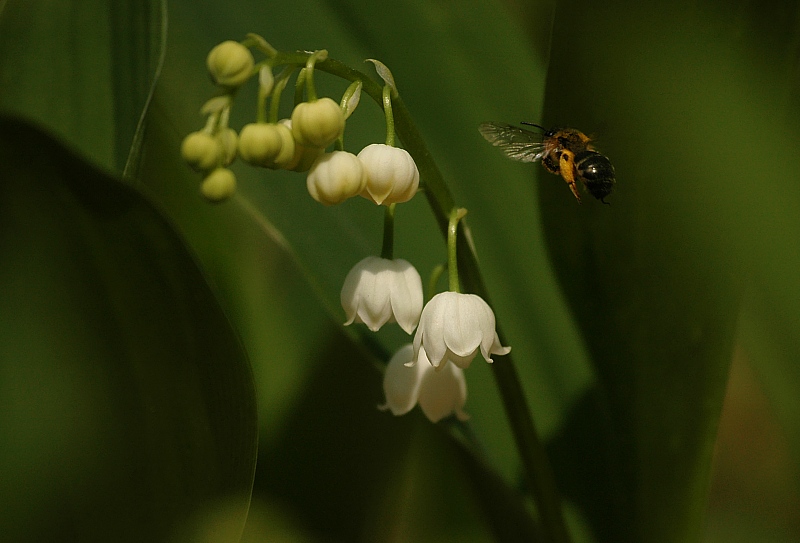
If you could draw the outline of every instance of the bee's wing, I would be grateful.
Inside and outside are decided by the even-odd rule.
[[[490,142],[495,146],[500,147],[507,156],[513,159],[524,162],[534,162],[540,160],[544,153],[543,135],[508,124],[492,122],[484,122],[479,126],[479,130],[486,140]]]

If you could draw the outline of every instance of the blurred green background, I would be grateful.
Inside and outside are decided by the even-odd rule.
[[[350,266],[380,249],[382,212],[364,199],[325,209],[307,196],[304,175],[234,166],[240,189],[231,201],[214,207],[199,197],[199,178],[180,161],[182,136],[203,126],[198,108],[215,92],[205,71],[205,55],[216,43],[255,31],[281,50],[328,49],[332,57],[371,74],[370,57],[389,65],[406,104],[469,222],[495,312],[508,340],[540,434],[547,442],[575,541],[800,542],[800,339],[800,186],[794,164],[800,145],[798,86],[800,11],[795,2],[539,2],[306,0],[287,2],[8,0],[0,3],[0,113],[20,119],[1,122],[0,285],[0,531],[15,541],[236,541],[331,541],[515,541],[527,538],[515,511],[487,481],[524,493],[517,455],[490,366],[476,361],[468,372],[470,426],[483,448],[471,456],[446,427],[432,426],[417,410],[399,419],[375,409],[384,400],[375,360],[343,330],[337,292]],[[578,206],[562,181],[537,166],[511,162],[481,138],[476,126],[486,120],[576,127],[591,135],[616,167],[618,185],[607,207],[588,198]],[[445,258],[436,225],[422,195],[398,209],[395,255],[412,261],[424,276]],[[365,98],[347,125],[346,146],[351,152],[384,138],[381,109]],[[256,115],[253,83],[237,94],[231,125],[239,129]],[[348,84],[319,73],[319,92],[338,98]],[[376,338],[389,351],[408,341],[401,332],[382,330]]]

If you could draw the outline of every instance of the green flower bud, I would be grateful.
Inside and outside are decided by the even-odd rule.
[[[248,80],[252,73],[254,62],[253,56],[246,47],[237,42],[229,40],[219,44],[211,50],[207,58],[207,68],[212,78],[218,85],[226,87],[238,87]]]
[[[243,160],[254,166],[260,166],[274,169],[283,168],[290,164],[294,156],[295,150],[295,142],[289,128],[281,124],[256,123],[247,125],[242,129],[239,141],[239,152]]]
[[[293,111],[291,118],[292,122],[292,132],[297,143],[309,147],[325,148],[332,143],[342,134],[345,124],[345,117],[339,105],[330,98],[325,97],[312,102],[304,102],[297,105]]]
[[[224,201],[234,193],[236,188],[236,178],[232,171],[226,168],[217,168],[205,177],[201,185],[201,194],[208,200],[215,203]]]
[[[307,188],[312,198],[325,205],[331,205],[340,203],[361,193],[366,185],[367,179],[360,160],[353,154],[343,151],[336,151],[321,155],[314,163],[309,172],[307,179]]]
[[[211,170],[218,166],[222,157],[223,150],[220,141],[216,138],[204,132],[193,132],[185,137],[181,146],[181,153],[182,157],[190,167],[197,171],[204,172]]]

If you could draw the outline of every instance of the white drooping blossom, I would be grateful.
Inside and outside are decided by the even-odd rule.
[[[466,383],[462,369],[452,364],[446,364],[435,370],[429,363],[407,366],[413,360],[414,350],[413,344],[407,344],[395,353],[388,365],[384,376],[383,387],[387,403],[378,407],[383,410],[389,409],[396,416],[406,414],[418,403],[426,417],[433,423],[453,414],[460,420],[465,420],[469,417],[463,410],[467,395]]]
[[[359,195],[366,184],[366,176],[361,162],[356,155],[345,151],[335,151],[320,155],[310,168],[307,179],[307,188],[312,198],[325,205],[332,205],[341,203],[350,198]]]
[[[402,259],[393,260],[370,256],[357,263],[346,276],[341,293],[341,303],[347,317],[346,326],[355,322],[366,324],[370,330],[375,331],[388,322],[396,322],[406,333],[411,334],[418,323],[422,309],[423,299],[422,282],[419,274],[410,263]]]
[[[458,367],[466,369],[479,350],[487,362],[492,363],[491,355],[504,355],[510,353],[511,347],[502,347],[495,329],[495,317],[493,311],[485,301],[477,295],[452,292],[442,292],[433,297],[424,307],[414,339],[414,357],[410,363],[429,363],[437,368],[449,360]]]
[[[211,50],[207,58],[207,68],[213,80],[219,85],[226,87],[238,87],[249,79],[254,68],[254,59],[248,48],[237,42],[229,40],[219,44]]]
[[[293,136],[298,144],[309,147],[324,148],[335,141],[342,134],[345,124],[345,116],[340,106],[332,98],[325,97],[314,101],[298,103],[294,109],[291,116]]]
[[[364,165],[367,176],[367,184],[361,195],[379,205],[405,202],[411,199],[417,192],[419,185],[419,173],[416,165],[412,157],[406,150],[388,145],[382,144],[372,144],[365,147],[358,155]]]

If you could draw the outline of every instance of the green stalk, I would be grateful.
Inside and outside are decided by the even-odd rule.
[[[289,66],[282,70],[280,74],[276,77],[271,96],[269,115],[268,122],[273,123],[277,123],[278,118],[281,95],[287,84],[289,78],[296,67]]]
[[[570,538],[562,512],[561,498],[556,485],[553,470],[535,427],[527,400],[510,354],[491,365],[521,460],[528,486],[531,490],[546,540],[553,543],[570,543]],[[415,161],[424,184],[424,192],[443,235],[447,238],[451,211],[455,207],[455,203],[441,173],[400,96],[392,97],[395,132]],[[465,221],[462,226],[465,235],[457,237],[457,257],[460,282],[465,291],[479,295],[491,306],[491,302],[484,284],[473,248],[468,241],[468,227]],[[363,91],[379,104],[383,104],[383,86],[377,83],[364,73],[333,59],[327,59],[316,64],[316,68],[349,81],[363,80]],[[274,58],[274,64],[293,64],[303,67],[309,58],[308,54],[284,52]],[[497,330],[502,344],[508,344],[498,323]]]
[[[448,268],[449,290],[452,292],[461,292],[458,273],[457,249],[458,229],[458,225],[460,221],[467,213],[466,209],[462,208],[454,208],[451,212],[449,218],[447,236],[448,260]]]
[[[308,102],[313,102],[317,100],[316,90],[314,83],[314,69],[317,62],[326,60],[328,55],[327,50],[319,50],[308,56],[308,57],[305,63],[306,73],[306,93]]]

